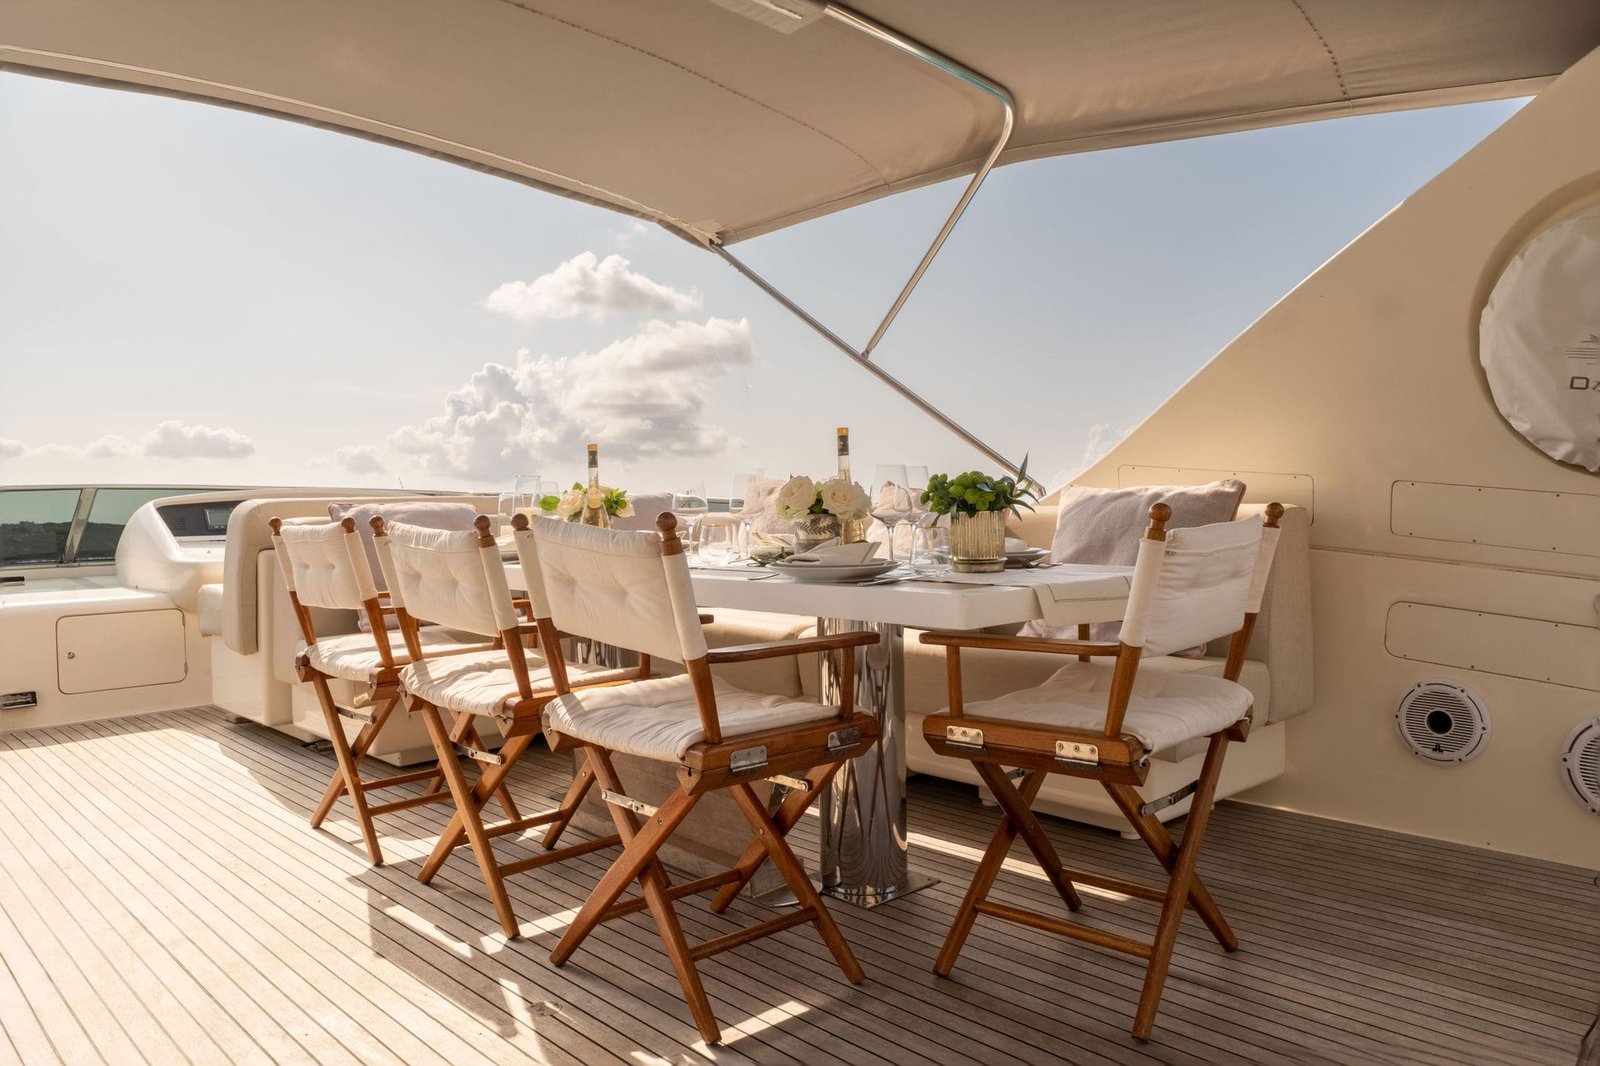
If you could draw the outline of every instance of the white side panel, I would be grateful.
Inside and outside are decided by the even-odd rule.
[[[1490,612],[1443,607],[1406,601],[1391,605],[1384,643],[1391,655],[1401,658],[1600,692],[1600,628]]]
[[[1396,535],[1459,543],[1471,543],[1600,558],[1600,494],[1527,490],[1468,485],[1399,481],[1393,485],[1391,529]]]
[[[1496,280],[1515,252],[1550,221],[1600,199],[1600,54],[1590,54],[1463,158],[1409,197],[1263,315],[1079,481],[1085,485],[1116,486],[1124,468],[1290,472],[1314,479],[1316,520],[1311,529],[1315,696],[1311,710],[1289,723],[1288,772],[1241,797],[1313,814],[1600,868],[1600,822],[1573,802],[1559,775],[1560,746],[1574,726],[1596,714],[1596,694],[1582,688],[1399,658],[1384,646],[1390,608],[1401,601],[1584,627],[1599,625],[1600,531],[1587,516],[1587,497],[1600,496],[1600,477],[1552,459],[1532,446],[1498,413],[1478,358],[1478,320]],[[1391,719],[1398,699],[1416,681],[1445,676],[1470,686],[1487,704],[1495,730],[1482,755],[1463,766],[1426,765],[1403,748]],[[1429,637],[1434,657],[1453,663],[1477,663],[1471,626],[1449,626]],[[1543,667],[1542,649],[1506,646],[1518,672],[1531,675]],[[1467,495],[1422,486],[1484,486]]]
[[[167,610],[67,616],[57,620],[57,669],[59,690],[68,695],[180,683],[187,675],[184,616],[176,608]]]

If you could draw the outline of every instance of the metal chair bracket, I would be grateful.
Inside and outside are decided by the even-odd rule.
[[[985,744],[983,731],[978,728],[950,725],[946,729],[946,740],[950,745],[975,749],[983,749]]]
[[[505,759],[497,753],[472,747],[464,743],[456,742],[451,745],[456,753],[482,763],[493,765],[502,765]]]
[[[1148,816],[1165,809],[1193,795],[1198,787],[1198,781],[1192,781],[1186,785],[1162,797],[1142,804],[1139,809],[1140,816]]]
[[[339,707],[337,710],[340,716],[351,720],[365,724],[373,724],[374,718],[372,715],[350,709]]]
[[[792,792],[805,792],[810,790],[812,786],[808,780],[787,775],[769,775],[766,780],[777,786]]]
[[[736,750],[729,756],[729,772],[735,774],[742,774],[757,770],[767,765],[767,749],[763,744],[749,748]]]
[[[1101,763],[1098,745],[1071,741],[1057,740],[1055,744],[1055,756],[1057,761],[1065,764],[1083,766],[1097,766]]]
[[[827,750],[831,752],[846,749],[860,742],[860,731],[858,727],[852,726],[830,732],[827,739]]]
[[[621,807],[648,818],[655,815],[659,808],[608,789],[601,789],[601,797],[606,803]]]

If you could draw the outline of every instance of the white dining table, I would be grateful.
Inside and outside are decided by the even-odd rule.
[[[1020,584],[961,584],[917,578],[869,585],[800,582],[756,566],[700,567],[690,571],[698,606],[708,609],[735,609],[815,617],[820,635],[864,631],[878,633],[883,639],[857,656],[855,707],[878,718],[881,732],[875,747],[842,767],[821,799],[820,881],[827,895],[865,907],[886,903],[934,882],[911,869],[906,820],[906,710],[904,700],[904,629],[975,630],[1044,618],[1039,589],[1019,582],[1048,581],[1055,599],[1049,620],[1055,625],[1120,620],[1125,610],[1131,567],[1058,565],[1043,571],[1010,571],[981,580]],[[820,655],[820,697],[826,703],[838,699],[839,652]],[[511,587],[520,587],[520,566],[507,566]]]

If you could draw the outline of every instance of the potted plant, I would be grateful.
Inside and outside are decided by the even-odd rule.
[[[865,540],[865,520],[869,514],[870,498],[860,486],[838,477],[817,483],[805,476],[794,476],[780,488],[776,500],[776,510],[780,517],[791,522],[794,530],[796,553],[804,552],[830,539],[838,538],[843,544]]]
[[[930,477],[921,499],[933,512],[950,517],[951,568],[959,573],[999,572],[1005,565],[1005,519],[1007,514],[1019,515],[1022,508],[1032,510],[1031,500],[1037,500],[1037,485],[1027,477],[1025,458],[1015,477],[1003,476],[997,477],[971,470],[954,476],[939,474]]]

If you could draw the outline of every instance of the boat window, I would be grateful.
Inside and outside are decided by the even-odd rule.
[[[0,567],[58,565],[63,558],[80,496],[79,488],[62,489],[12,490],[0,491]]]
[[[96,490],[74,561],[81,563],[109,562],[114,560],[117,544],[127,522],[139,507],[152,500],[182,494],[170,488],[135,487],[131,488],[100,488]]]

